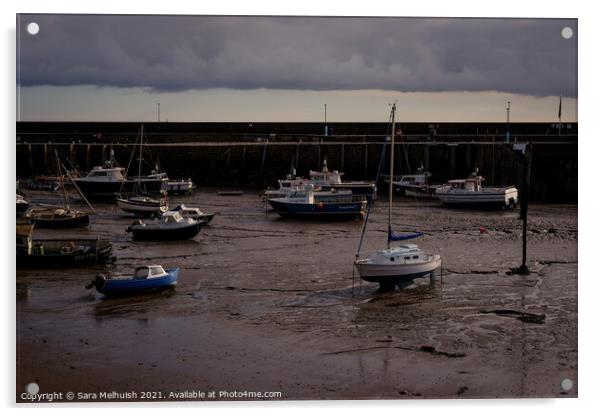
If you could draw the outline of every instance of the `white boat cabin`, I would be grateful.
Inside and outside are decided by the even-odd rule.
[[[124,168],[118,167],[104,168],[106,167],[96,166],[86,175],[85,180],[87,181],[110,182],[120,182],[125,181]]]
[[[486,179],[481,176],[472,176],[466,179],[461,179],[449,180],[448,183],[452,190],[462,190],[472,192],[478,192],[482,191],[482,182]]]
[[[149,265],[147,266],[143,266],[135,268],[134,279],[140,280],[158,278],[163,277],[167,274],[161,265]]]
[[[167,224],[175,224],[181,222],[185,220],[179,212],[172,211],[168,211],[163,213],[161,218],[161,222]]]

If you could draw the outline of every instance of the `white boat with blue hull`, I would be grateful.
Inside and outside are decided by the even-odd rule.
[[[351,191],[315,191],[312,186],[302,189],[295,189],[287,197],[267,199],[269,203],[281,217],[306,217],[317,218],[346,219],[359,218],[363,217],[367,203],[364,198],[354,196]]]

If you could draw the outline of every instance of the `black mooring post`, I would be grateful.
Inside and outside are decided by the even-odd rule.
[[[524,157],[523,180],[520,217],[523,221],[523,232],[522,241],[523,245],[522,250],[522,265],[514,271],[518,274],[526,275],[530,273],[527,263],[527,228],[528,208],[530,185],[531,168],[533,151],[531,142],[529,142],[526,147]]]

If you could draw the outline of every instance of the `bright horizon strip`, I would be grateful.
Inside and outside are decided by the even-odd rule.
[[[149,89],[139,88],[98,87],[90,85],[58,87],[49,86],[17,87],[18,100],[17,121],[141,121],[150,122],[157,121],[157,102],[161,108],[161,121],[186,122],[324,122],[324,104],[327,104],[327,122],[381,122],[387,120],[390,103],[397,101],[400,122],[505,122],[507,102],[511,101],[510,122],[558,122],[559,95],[542,97],[493,91],[407,92],[376,90],[338,90],[334,91],[258,89],[240,90],[218,88],[175,92],[156,92]],[[573,123],[578,121],[578,98],[562,96],[562,122]]]

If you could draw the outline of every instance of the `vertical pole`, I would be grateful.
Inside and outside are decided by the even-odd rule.
[[[158,111],[157,115],[158,117],[157,121],[160,122],[160,103],[157,103],[157,113]]]
[[[242,150],[242,159],[241,166],[244,170],[244,168],[246,164],[246,158],[247,146],[245,145]]]
[[[345,147],[344,149],[344,144],[341,144],[341,159],[340,168],[342,172],[344,168],[344,153]]]
[[[507,103],[507,107],[506,111],[507,111],[506,130],[506,142],[509,142],[510,140],[510,106],[511,102],[509,100]]]
[[[521,218],[523,221],[523,232],[522,241],[523,245],[522,250],[522,263],[518,270],[518,274],[529,274],[530,272],[527,266],[527,224],[530,181],[533,149],[532,148],[532,144],[529,142],[526,149],[527,155],[526,153],[524,158],[523,181],[523,187],[521,199]]]
[[[450,169],[450,177],[453,178],[455,177],[455,170],[456,150],[456,146],[449,146],[450,152],[449,160],[450,162],[449,171]]]
[[[395,129],[395,114],[396,106],[397,105],[393,104],[391,117],[392,121],[391,133],[390,154],[389,184],[389,196],[388,219],[388,224],[387,247],[390,249],[391,222],[392,218],[392,210],[393,188],[393,178],[394,156],[394,151]]]
[[[295,157],[295,169],[299,169],[299,156],[300,148],[301,138],[298,143],[297,142]]]

